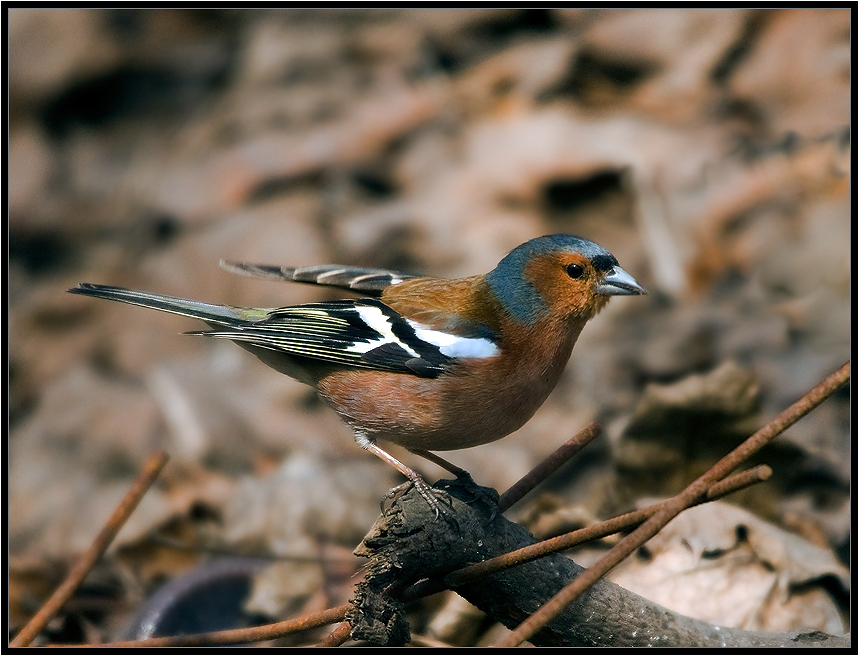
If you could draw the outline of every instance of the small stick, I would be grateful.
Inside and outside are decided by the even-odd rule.
[[[314,646],[319,647],[338,647],[347,641],[351,635],[351,624],[347,621],[343,621],[322,640]]]
[[[608,536],[640,524],[658,512],[668,501],[663,501],[639,510],[633,511],[606,521],[553,538],[548,539],[533,545],[461,569],[445,577],[445,583],[452,587],[459,585],[508,567],[529,562],[547,554],[565,550],[586,542]],[[772,469],[765,464],[727,478],[709,490],[705,498],[700,499],[696,505],[712,500],[753,484],[767,480],[772,474]]]
[[[773,473],[772,467],[763,463],[748,470],[729,476],[710,487],[706,493],[707,501],[715,500],[760,482],[764,482],[770,479]]]
[[[704,474],[694,481],[679,494],[671,498],[652,516],[631,533],[622,539],[600,559],[536,611],[496,645],[500,647],[518,646],[543,628],[567,606],[578,598],[600,578],[656,534],[665,525],[702,495],[712,485],[721,480],[742,462],[758,451],[766,444],[820,404],[850,378],[850,361],[831,374],[814,388],[720,460]]]
[[[550,554],[566,550],[583,543],[610,535],[636,526],[657,512],[666,502],[664,501],[596,524],[545,540],[457,570],[445,576],[443,580],[435,579],[421,581],[406,589],[401,596],[403,600],[409,601],[465,584],[482,577],[490,575],[511,567],[531,561]],[[751,469],[728,477],[708,490],[707,499],[700,499],[698,503],[716,499],[751,485],[768,480],[772,474],[772,469],[766,465],[759,465]]]
[[[131,487],[90,546],[79,558],[65,579],[37,613],[23,628],[9,644],[10,647],[26,647],[32,642],[68,600],[101,557],[159,474],[168,459],[166,452],[158,451],[149,458]]]
[[[601,427],[596,422],[592,422],[563,444],[501,495],[498,505],[498,512],[503,513],[522,498],[550,475],[574,456],[591,441],[601,433]]]

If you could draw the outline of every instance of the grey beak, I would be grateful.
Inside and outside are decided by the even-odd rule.
[[[634,278],[618,266],[614,266],[603,278],[596,290],[597,294],[608,295],[638,295],[647,294],[646,290],[636,282]]]

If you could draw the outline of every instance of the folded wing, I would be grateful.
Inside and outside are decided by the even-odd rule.
[[[420,338],[414,326],[380,301],[369,298],[300,305],[272,310],[264,320],[236,324],[227,328],[195,333],[249,343],[258,347],[341,365],[411,374],[433,378],[444,372],[454,358],[444,354],[441,346]]]

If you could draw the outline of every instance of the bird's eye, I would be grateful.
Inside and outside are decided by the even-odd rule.
[[[574,264],[570,264],[566,267],[566,271],[569,276],[574,279],[577,279],[583,276],[585,272],[584,268],[581,265],[573,263]]]

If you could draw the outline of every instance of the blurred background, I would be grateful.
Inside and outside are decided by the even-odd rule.
[[[9,563],[12,628],[26,620],[103,523],[149,454],[165,448],[172,459],[89,582],[51,627],[54,641],[100,641],[120,636],[152,590],[221,553],[287,558],[253,592],[252,612],[277,619],[345,602],[355,581],[350,553],[378,515],[380,497],[399,480],[394,471],[355,445],[350,432],[306,387],[271,370],[231,343],[179,334],[202,327],[191,320],[64,293],[83,280],[237,305],[273,307],[336,297],[330,291],[234,276],[218,268],[220,258],[293,266],[337,262],[453,277],[487,272],[512,248],[540,234],[567,231],[607,247],[651,294],[617,299],[585,329],[559,387],[529,424],[497,443],[444,455],[501,492],[590,420],[601,422],[603,435],[508,514],[543,538],[629,509],[642,499],[674,493],[851,356],[850,90],[850,9],[304,9],[238,10],[14,8],[8,11]],[[659,602],[719,623],[766,629],[791,628],[791,620],[839,634],[849,594],[850,397],[847,386],[760,455],[776,471],[771,481],[727,500],[753,514],[702,519],[646,554]],[[489,629],[478,618],[471,638],[451,637],[433,623],[438,600],[413,617],[412,629],[458,644],[479,644]],[[444,472],[393,447],[392,451],[432,479]],[[722,606],[696,609],[682,590]],[[704,562],[714,579],[683,579]]]

